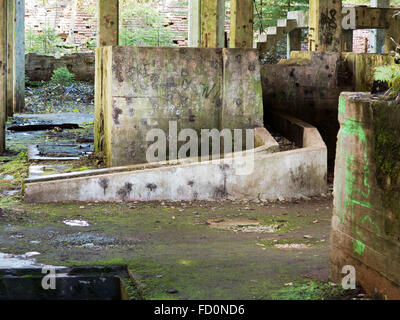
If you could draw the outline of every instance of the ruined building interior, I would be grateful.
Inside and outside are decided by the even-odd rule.
[[[39,17],[28,13],[36,6],[23,0],[0,0],[0,299],[330,299],[400,299],[400,102],[375,87],[388,85],[376,81],[376,69],[383,66],[398,68],[400,44],[400,9],[393,0],[374,0],[368,5],[350,5],[339,0],[310,0],[306,10],[291,10],[262,32],[254,30],[258,2],[248,0],[191,0],[186,2],[187,38],[174,41],[175,46],[121,45],[121,7],[130,1],[95,0],[97,28],[94,32],[97,46],[93,51],[57,57],[27,53],[28,40],[26,26],[38,26]],[[59,66],[66,66],[82,89],[88,79],[94,81],[93,106],[91,112],[69,109],[37,113],[31,87],[50,80]],[[66,290],[36,292],[35,287],[45,264],[63,269],[60,286]],[[355,33],[361,30],[369,33],[369,50],[355,53]],[[357,287],[342,289],[343,268],[355,269]],[[286,57],[270,62],[272,52],[284,40]],[[48,100],[61,86],[44,87],[44,106],[52,105]],[[79,0],[63,1],[62,8],[73,8],[69,14],[76,17]],[[75,93],[72,85],[61,91],[59,106]],[[82,288],[76,273],[85,278],[90,271],[88,288]],[[178,1],[163,1],[165,13]],[[90,100],[74,99],[89,109]],[[22,289],[13,285],[25,277]],[[73,30],[63,38],[79,37]],[[211,134],[219,131],[216,140]]]

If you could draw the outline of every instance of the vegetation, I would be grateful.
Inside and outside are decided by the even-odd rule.
[[[73,81],[75,76],[74,74],[69,72],[69,70],[65,67],[61,67],[53,71],[53,75],[51,79],[51,81],[54,85],[55,84],[62,86],[65,86],[70,85]]]

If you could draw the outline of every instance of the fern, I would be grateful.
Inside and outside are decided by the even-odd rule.
[[[400,94],[400,66],[398,65],[392,65],[388,66],[381,66],[376,68],[375,71],[375,80],[380,81],[382,81],[388,83],[389,88],[388,95],[396,97]]]

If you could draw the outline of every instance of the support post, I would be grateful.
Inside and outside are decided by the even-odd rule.
[[[98,26],[98,43],[97,41],[99,47],[104,46],[118,46],[119,34],[119,0],[97,0],[98,4],[98,15],[99,19]]]
[[[342,34],[342,0],[310,0],[309,19],[309,51],[316,51],[341,52],[342,48],[343,35]]]
[[[119,0],[97,0],[97,6],[99,20],[98,27],[98,34],[95,65],[95,106],[94,137],[94,144],[95,152],[99,153],[103,151],[104,125],[104,113],[102,101],[103,99],[103,57],[101,47],[106,46],[118,46],[119,42]]]
[[[200,47],[201,45],[201,0],[190,0],[189,3],[189,28],[188,41],[189,47]]]
[[[342,52],[352,52],[353,50],[353,30],[351,29],[347,30],[343,30],[343,35],[342,48]]]
[[[225,13],[225,0],[201,0],[201,47],[220,48],[224,47],[224,35]]]
[[[20,113],[24,111],[25,105],[25,0],[16,0],[16,109],[14,110],[16,113]]]
[[[300,29],[293,29],[287,36],[287,57],[289,60],[291,51],[301,51],[301,40],[302,30]]]
[[[253,1],[231,0],[231,24],[230,47],[233,48],[253,48],[253,41],[254,35],[253,31],[254,19],[254,8]]]
[[[373,53],[384,53],[385,39],[385,33],[386,33],[384,29],[371,29],[370,34],[370,52]],[[390,8],[390,0],[371,0],[371,7],[378,8]]]
[[[6,90],[7,104],[7,116],[12,118],[15,108],[16,110],[16,45],[15,39],[16,23],[16,0],[7,0],[7,70],[7,86]]]
[[[400,44],[400,15],[398,15],[393,17],[393,16],[389,17],[388,21],[390,25],[388,29],[386,29],[385,44],[385,53],[391,53],[391,52],[396,50],[396,44],[391,40],[393,39],[396,43]]]
[[[7,116],[6,99],[6,83],[7,61],[7,0],[0,0],[0,154],[5,153],[5,124]]]

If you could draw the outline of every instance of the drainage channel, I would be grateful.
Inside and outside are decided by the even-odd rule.
[[[140,300],[141,296],[134,283],[130,273],[126,266],[112,266],[108,267],[77,267],[67,268],[59,267],[55,268],[51,267],[7,269],[0,269],[0,300]]]

